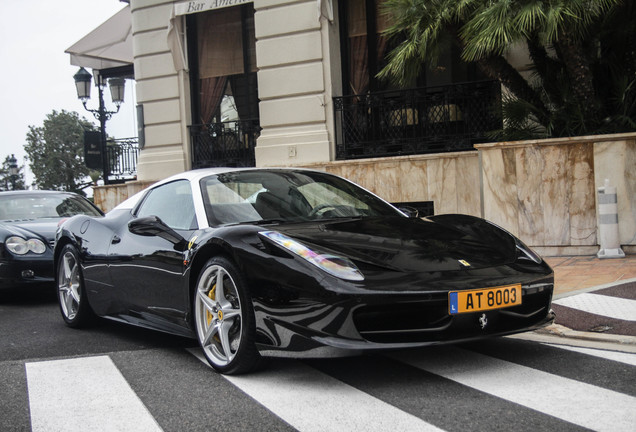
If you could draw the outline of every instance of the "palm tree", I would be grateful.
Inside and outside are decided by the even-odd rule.
[[[609,0],[385,0],[384,11],[392,16],[393,25],[387,30],[387,35],[403,40],[389,55],[388,63],[378,76],[399,83],[407,82],[427,63],[434,66],[437,61],[440,38],[444,33],[453,35],[461,48],[463,60],[474,63],[486,75],[501,82],[511,92],[504,107],[504,115],[513,132],[534,135],[540,130],[542,135],[555,136],[602,132],[613,122],[614,131],[633,130],[636,125],[636,29],[633,23],[636,18],[636,8],[633,1]],[[523,44],[527,47],[533,72],[533,79],[526,79],[504,58],[508,51]]]

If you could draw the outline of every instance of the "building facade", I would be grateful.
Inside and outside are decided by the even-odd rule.
[[[136,183],[97,189],[96,198],[106,209],[147,184],[184,170],[209,166],[306,166],[333,172],[357,182],[393,202],[412,203],[432,202],[435,213],[461,212],[491,218],[545,253],[593,254],[598,250],[597,188],[606,177],[619,189],[621,243],[629,249],[636,245],[636,178],[631,167],[636,166],[636,134],[541,142],[487,144],[487,132],[502,124],[496,101],[501,101],[501,85],[483,79],[479,72],[459,60],[459,52],[450,39],[443,48],[439,68],[425,71],[409,86],[400,89],[375,78],[392,43],[381,34],[388,24],[376,0],[204,0],[196,1],[130,0],[132,55],[142,136]]]

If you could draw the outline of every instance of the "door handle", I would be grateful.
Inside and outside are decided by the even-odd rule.
[[[116,235],[114,235],[111,241],[111,244],[116,244],[120,243],[121,239],[121,238]]]

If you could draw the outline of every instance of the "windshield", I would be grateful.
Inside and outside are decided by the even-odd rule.
[[[200,183],[208,220],[211,226],[249,222],[274,221],[297,222],[324,219],[387,216],[395,216],[402,215],[398,210],[361,188],[340,178],[328,174],[309,171],[283,170],[268,171],[250,170],[210,176],[202,179]]]
[[[101,216],[101,213],[88,201],[80,197],[67,194],[35,194],[6,195],[4,196],[0,195],[0,220],[18,220],[69,217],[78,214],[85,214],[93,216]]]

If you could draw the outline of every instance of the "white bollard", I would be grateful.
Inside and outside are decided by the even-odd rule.
[[[600,249],[596,256],[599,258],[623,258],[626,256],[620,246],[618,222],[617,191],[615,187],[609,185],[609,179],[605,179],[605,186],[598,188],[599,220],[599,231]]]

